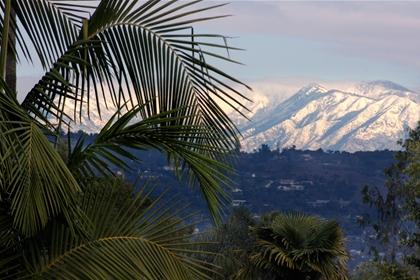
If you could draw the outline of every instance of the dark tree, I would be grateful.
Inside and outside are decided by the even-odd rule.
[[[420,244],[420,235],[419,231],[420,219],[420,124],[414,129],[408,129],[408,139],[397,141],[404,150],[398,151],[393,155],[397,162],[389,167],[384,171],[387,177],[385,188],[365,186],[362,191],[363,195],[363,202],[373,207],[374,212],[363,215],[358,221],[363,225],[367,225],[371,224],[376,233],[376,237],[372,239],[372,244],[371,249],[374,253],[378,253],[378,247],[382,250],[386,249],[385,260],[395,262],[395,252],[399,251],[404,253],[406,262],[420,268],[420,255],[417,248]],[[380,244],[384,245],[383,247],[377,246]]]

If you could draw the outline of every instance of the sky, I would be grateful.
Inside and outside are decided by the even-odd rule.
[[[265,93],[282,92],[289,94],[311,82],[316,82],[328,88],[344,89],[358,81],[390,80],[420,94],[420,10],[420,1],[234,1],[219,10],[233,16],[199,25],[203,30],[217,32],[231,37],[228,44],[247,50],[232,53],[230,57],[245,64],[247,66],[226,66],[233,68],[228,70],[252,86],[255,92],[264,91]]]
[[[246,50],[230,52],[230,57],[245,65],[222,64],[223,70],[244,81],[252,87],[255,93],[289,96],[312,81],[328,88],[342,89],[359,81],[389,80],[416,92],[420,92],[420,7],[420,1],[239,1],[233,0],[228,5],[212,11],[209,15],[228,14],[233,16],[195,25],[195,32],[210,32],[229,36],[228,44]],[[18,76],[22,79],[26,79],[28,83],[19,83],[19,92],[25,92],[27,86],[31,84],[30,80],[37,81],[39,72],[36,67],[24,65],[18,69]],[[208,0],[204,4],[219,4],[223,2]]]

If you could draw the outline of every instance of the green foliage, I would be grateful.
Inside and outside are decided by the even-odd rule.
[[[392,280],[396,279],[403,280],[410,280],[419,279],[420,275],[419,271],[414,268],[409,266],[405,266],[400,263],[390,264],[391,263],[371,261],[368,263],[362,263],[357,266],[350,276],[350,280]]]
[[[257,241],[249,257],[252,265],[245,267],[238,271],[237,276],[238,279],[248,279],[248,274],[258,272],[262,273],[267,271],[275,275],[279,279],[346,279],[347,260],[349,259],[349,255],[344,245],[345,240],[342,231],[338,226],[338,220],[326,220],[318,216],[310,216],[299,213],[285,213],[273,212],[263,217],[259,225],[250,229],[256,234]]]
[[[363,201],[375,209],[375,215],[364,214],[359,221],[363,226],[372,223],[373,228],[376,232],[376,237],[371,247],[374,252],[378,254],[378,243],[385,246],[379,249],[386,252],[384,260],[392,263],[395,262],[394,252],[399,251],[404,253],[407,263],[420,267],[420,256],[417,248],[420,244],[419,234],[420,218],[420,208],[418,203],[420,196],[420,186],[419,182],[420,176],[420,124],[414,129],[408,129],[408,139],[398,141],[404,150],[395,153],[396,164],[391,166],[384,171],[387,176],[387,180],[385,185],[386,191],[378,187],[365,186],[362,192],[364,193]]]
[[[201,245],[202,250],[208,252],[212,252],[212,254],[201,254],[200,259],[208,263],[213,264],[213,271],[207,272],[208,275],[213,279],[228,279],[236,273],[240,268],[249,263],[248,255],[245,253],[251,250],[254,242],[255,242],[255,237],[249,229],[250,226],[254,226],[256,222],[249,210],[243,207],[238,207],[233,210],[229,219],[220,226],[208,233],[197,238],[198,241],[203,242],[207,242],[207,244]]]
[[[76,236],[71,235],[66,227],[54,220],[45,228],[41,235],[26,240],[33,256],[26,259],[32,269],[31,278],[44,279],[56,278],[67,279],[100,279],[107,278],[128,279],[132,277],[150,279],[171,279],[176,278],[183,279],[204,278],[202,274],[197,271],[198,265],[188,259],[188,255],[180,244],[184,244],[186,238],[191,237],[184,233],[183,219],[177,218],[185,207],[177,210],[177,204],[167,201],[157,207],[157,203],[162,201],[163,194],[150,203],[148,182],[136,194],[134,186],[129,190],[132,195],[125,195],[128,186],[121,186],[117,181],[111,184],[107,181],[94,183],[85,191],[81,207],[95,226],[90,240],[82,240]],[[43,258],[39,259],[39,255],[48,254]],[[79,264],[92,264],[87,267]],[[106,259],[113,260],[109,263]],[[182,234],[176,235],[177,231]]]

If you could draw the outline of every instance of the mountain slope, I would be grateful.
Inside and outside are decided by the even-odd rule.
[[[420,118],[420,103],[419,95],[403,87],[388,81],[378,81],[369,83],[361,82],[344,91],[336,90],[328,90],[316,84],[310,84],[282,103],[272,108],[262,108],[255,113],[250,122],[237,125],[245,137],[241,144],[243,150],[250,152],[265,143],[274,149],[295,145],[299,149],[306,149],[315,150],[321,148],[325,150],[345,150],[351,152],[362,150],[379,150],[388,149],[395,150],[399,148],[396,144],[397,139],[404,138],[406,126],[414,127]]]

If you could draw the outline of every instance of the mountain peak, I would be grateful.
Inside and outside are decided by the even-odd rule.
[[[413,92],[406,88],[390,81],[384,80],[376,80],[378,81],[364,82],[358,82],[352,87],[346,90],[348,92],[369,97],[379,97],[385,94],[389,94],[391,93],[395,94],[397,92],[402,93]]]
[[[300,89],[298,93],[308,95],[314,92],[316,92],[325,93],[329,91],[327,89],[323,87],[318,84],[314,83],[311,83],[306,86]]]
[[[262,144],[267,144],[272,147],[286,147],[294,145],[300,149],[346,150],[352,152],[363,150],[381,150],[386,149],[395,150],[400,147],[396,144],[398,139],[405,138],[405,127],[414,127],[420,118],[420,95],[390,81],[378,80],[380,81],[362,82],[358,83],[348,90],[328,90],[318,84],[312,83],[302,88],[294,95],[280,104],[258,111],[255,115],[259,118],[250,118],[252,122],[239,128],[245,137],[241,143],[243,151],[251,151],[256,149]]]
[[[379,80],[377,81],[368,82],[368,84],[370,84],[374,86],[382,86],[380,87],[396,90],[411,92],[408,89],[400,85],[390,81],[386,80]]]

